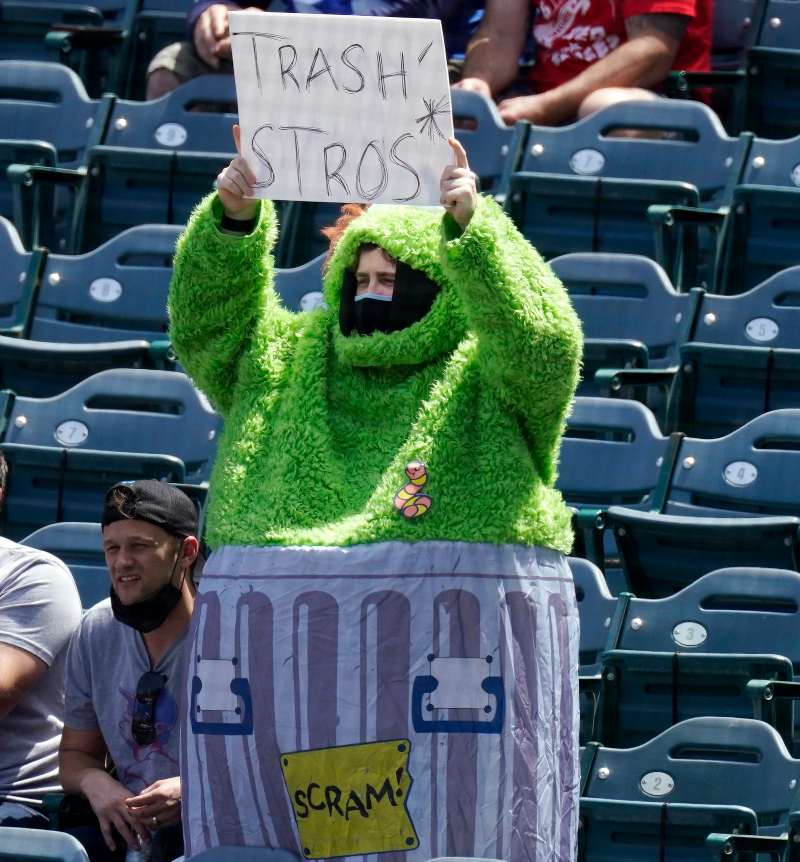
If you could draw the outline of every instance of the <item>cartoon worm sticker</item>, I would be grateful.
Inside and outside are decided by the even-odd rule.
[[[395,496],[393,502],[396,509],[405,517],[409,519],[419,517],[429,510],[432,504],[431,498],[424,494],[420,493],[428,480],[427,468],[425,464],[419,461],[413,461],[407,464],[405,471],[410,480]]]

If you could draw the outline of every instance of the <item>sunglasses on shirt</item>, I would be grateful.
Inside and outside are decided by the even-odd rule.
[[[141,677],[137,685],[131,728],[132,735],[137,744],[143,746],[152,744],[156,739],[155,707],[159,696],[165,687],[167,679],[166,675],[153,671],[147,671]]]

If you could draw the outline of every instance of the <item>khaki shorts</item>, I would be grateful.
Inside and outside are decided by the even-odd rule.
[[[188,42],[176,42],[165,47],[153,58],[148,67],[147,72],[148,76],[157,70],[164,69],[174,74],[182,83],[201,75],[221,73],[226,74],[233,74],[233,65],[231,61],[222,60],[218,68],[211,67],[200,59],[192,43]]]

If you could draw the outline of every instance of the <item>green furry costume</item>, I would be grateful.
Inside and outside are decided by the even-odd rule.
[[[284,545],[349,546],[368,542],[442,540],[545,546],[568,553],[572,542],[569,514],[553,485],[563,424],[577,383],[582,330],[564,289],[546,264],[493,201],[483,197],[464,232],[448,214],[409,207],[374,206],[347,227],[326,270],[324,290],[328,308],[298,315],[283,309],[274,290],[273,247],[278,227],[272,202],[262,202],[256,228],[245,238],[220,233],[221,204],[214,194],[200,204],[178,246],[170,297],[171,335],[177,355],[191,377],[226,420],[212,481],[206,536],[211,547]],[[442,287],[429,314],[398,333],[344,336],[339,329],[338,314],[343,272],[356,264],[359,246],[372,242],[415,269],[421,270]],[[394,494],[406,483],[405,466],[416,459],[426,464],[431,508],[422,518],[404,519],[393,505]]]

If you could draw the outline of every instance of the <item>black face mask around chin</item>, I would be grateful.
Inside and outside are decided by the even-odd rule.
[[[340,306],[340,329],[345,336],[355,333],[366,336],[375,332],[391,333],[405,328],[422,319],[430,310],[441,288],[424,273],[397,260],[394,289],[391,300],[376,299],[370,296],[355,301],[356,283],[355,273],[349,270],[345,273]]]
[[[156,594],[139,602],[125,605],[121,602],[113,587],[110,588],[110,594],[112,613],[118,621],[142,633],[148,633],[160,627],[178,603],[181,597],[181,590],[173,585],[172,581],[180,554],[179,550],[168,581]]]

